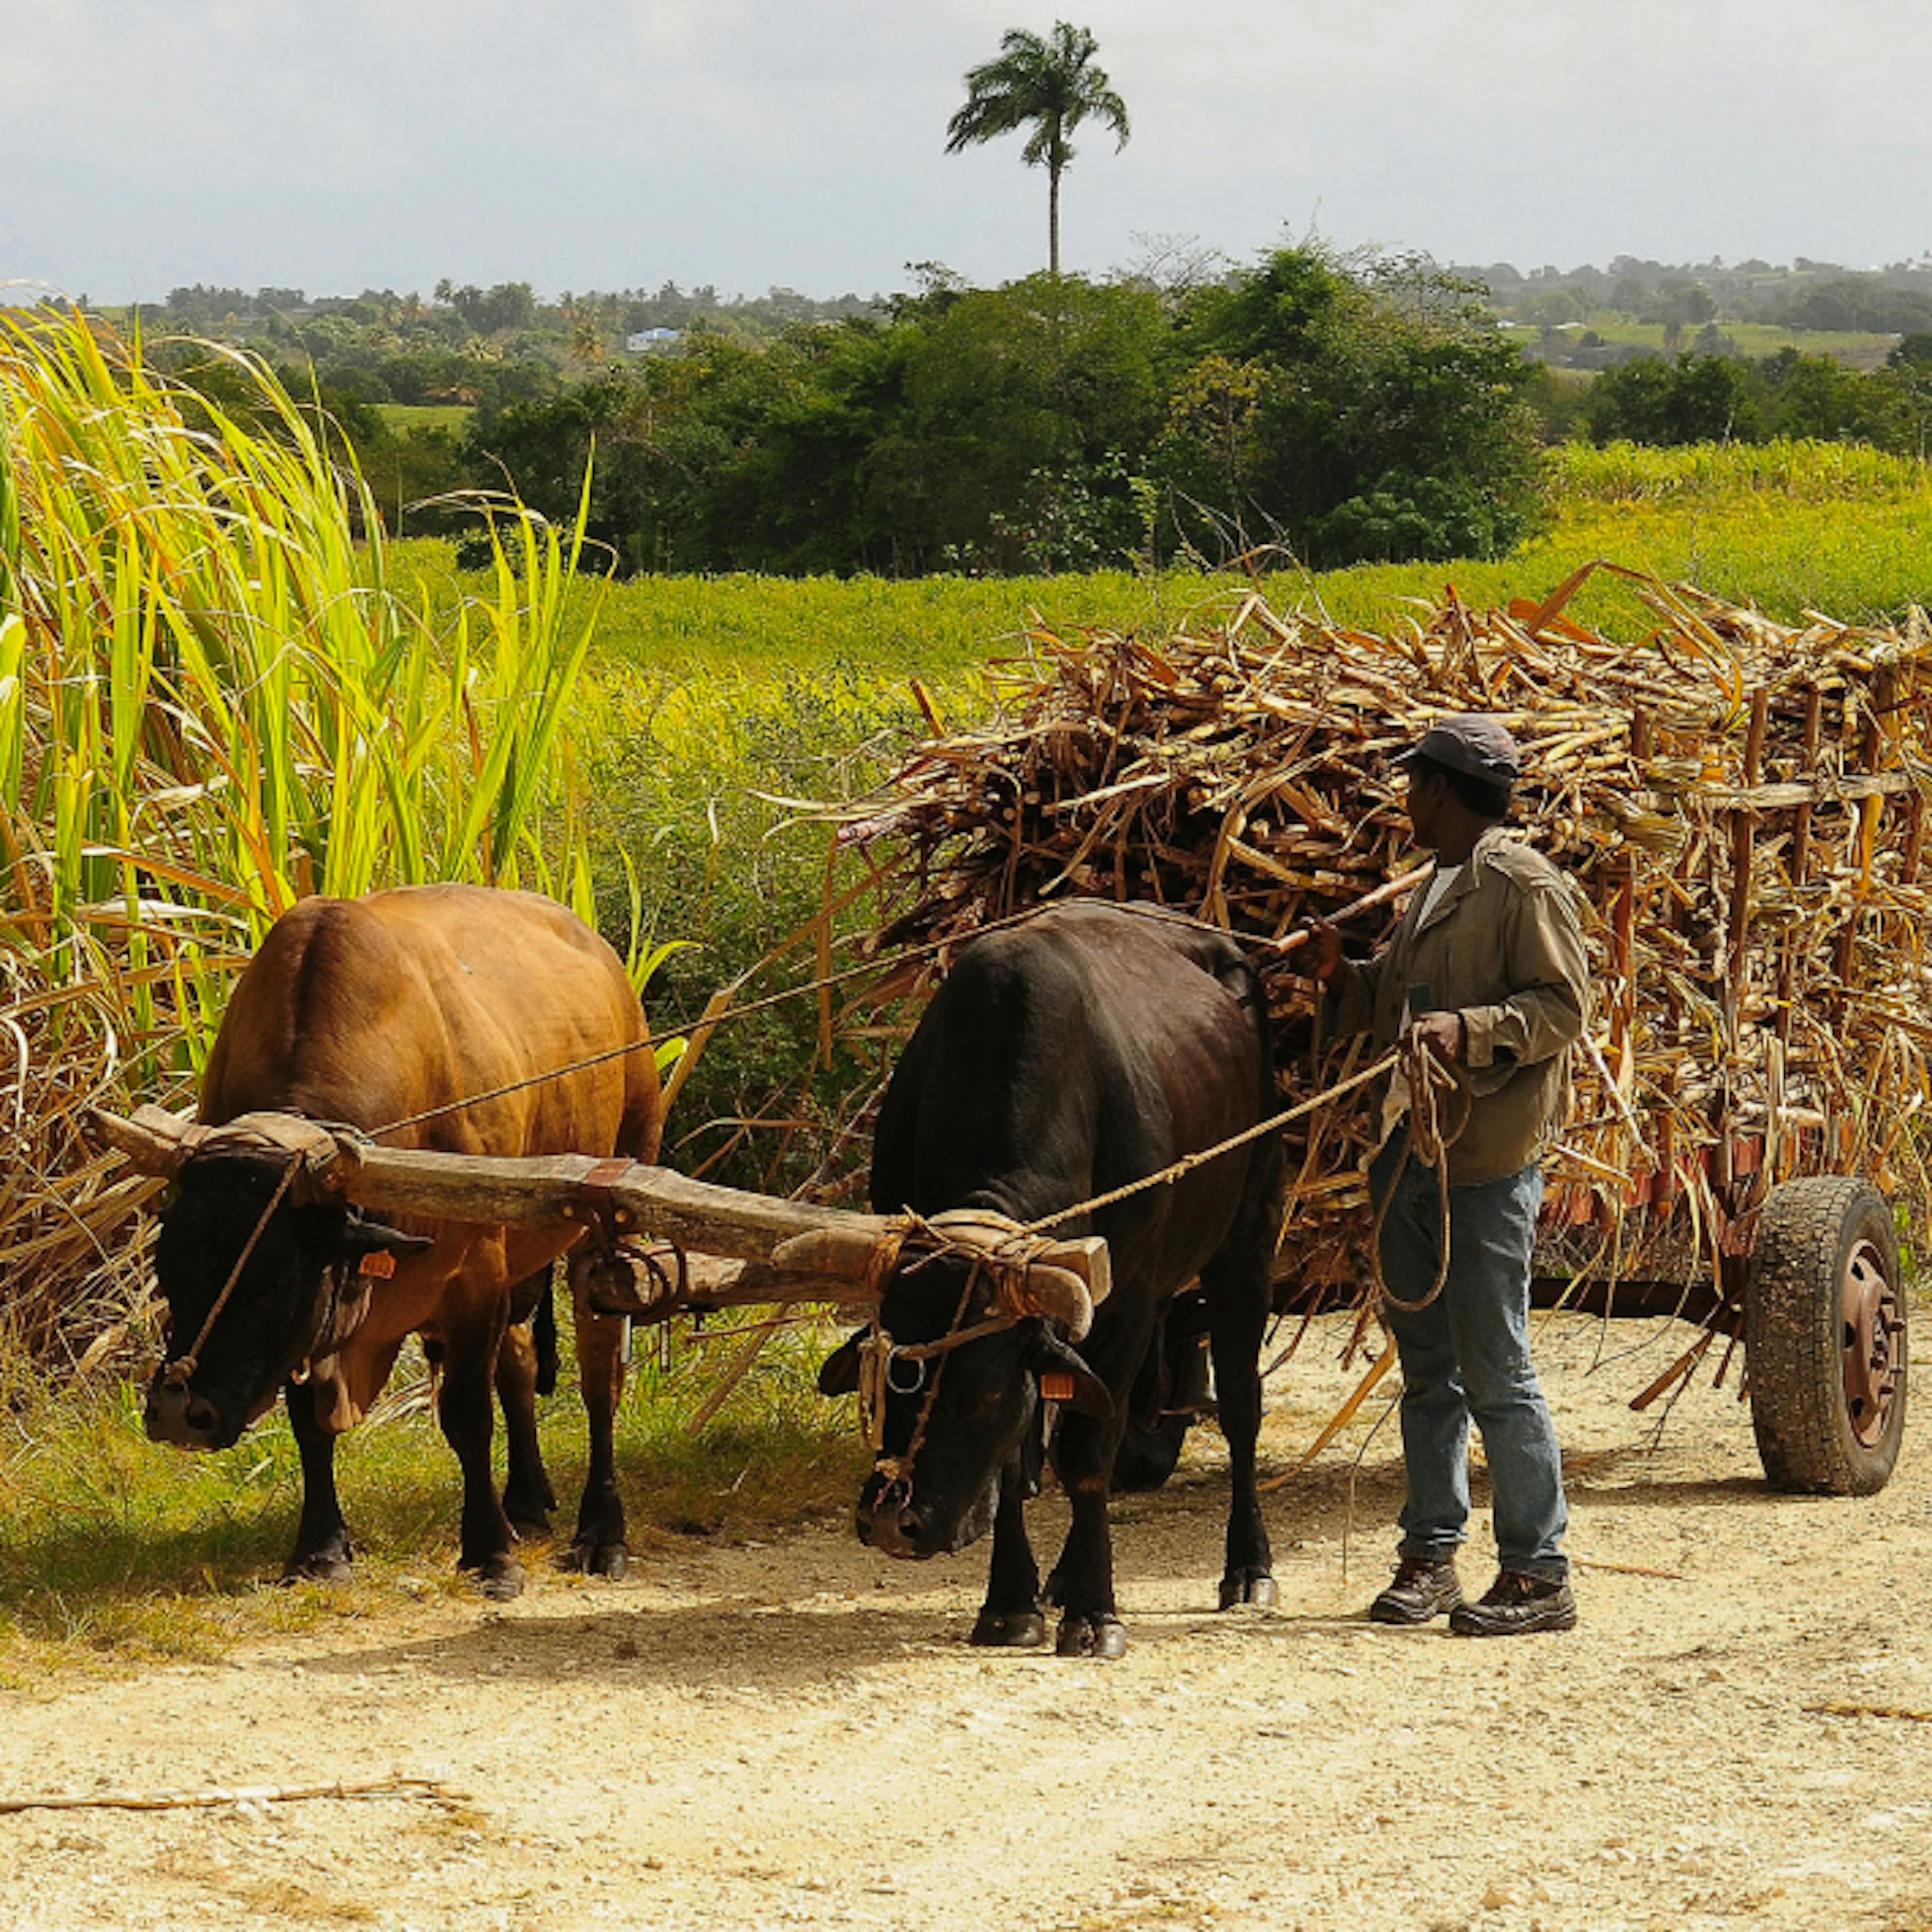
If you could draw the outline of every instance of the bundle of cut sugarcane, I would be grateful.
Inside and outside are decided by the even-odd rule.
[[[880,944],[959,937],[1026,905],[1078,893],[1160,902],[1260,942],[1279,941],[1311,912],[1334,916],[1417,865],[1392,757],[1444,712],[1498,713],[1524,748],[1514,820],[1585,892],[1598,1002],[1578,1066],[1578,1106],[1556,1163],[1549,1223],[1600,1230],[1626,1276],[1673,1214],[1707,1261],[1743,1251],[1750,1215],[1774,1180],[1815,1170],[1864,1173],[1922,1212],[1932,1199],[1912,1130],[1932,1095],[1926,1048],[1932,1036],[1932,889],[1922,877],[1925,788],[1932,784],[1932,640],[1918,614],[1904,632],[1812,620],[1790,628],[1690,589],[1637,580],[1654,624],[1626,642],[1592,634],[1564,615],[1583,572],[1543,603],[1480,613],[1454,599],[1386,636],[1275,611],[1251,596],[1220,622],[1156,643],[1126,634],[1035,633],[1029,658],[1000,669],[992,722],[919,745],[863,823],[903,849],[908,898]],[[1316,1292],[1356,1279],[1366,1114],[1320,1117],[1292,1143],[1283,1273]],[[1314,1093],[1342,1070],[1348,1048],[1316,1041],[1315,1001],[1280,949],[1266,946],[1285,1100]],[[1384,937],[1400,907],[1389,896],[1353,928],[1364,950]]]

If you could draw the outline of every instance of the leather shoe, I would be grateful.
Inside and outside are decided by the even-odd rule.
[[[1404,1557],[1398,1562],[1391,1584],[1374,1599],[1367,1611],[1370,1620],[1380,1623],[1413,1626],[1426,1623],[1444,1612],[1452,1612],[1464,1601],[1453,1557],[1436,1559]]]
[[[1574,1628],[1578,1619],[1574,1595],[1568,1580],[1553,1580],[1503,1569],[1478,1603],[1463,1603],[1450,1612],[1450,1633],[1460,1636],[1496,1636]]]

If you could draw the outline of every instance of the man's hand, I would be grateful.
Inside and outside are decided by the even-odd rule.
[[[1337,928],[1329,921],[1317,915],[1310,916],[1305,928],[1309,936],[1304,953],[1304,969],[1310,976],[1325,983],[1339,970],[1342,959],[1342,940]]]
[[[1414,1018],[1412,1030],[1442,1063],[1452,1066],[1460,1064],[1466,1052],[1466,1031],[1460,1012],[1452,1010],[1427,1012]]]

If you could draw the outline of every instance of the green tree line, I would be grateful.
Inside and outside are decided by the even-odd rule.
[[[1217,284],[1180,291],[1046,274],[996,289],[968,289],[941,270],[883,314],[791,328],[765,344],[698,329],[674,355],[644,358],[554,394],[478,416],[459,452],[466,475],[477,483],[512,478],[527,502],[553,516],[573,514],[591,464],[590,532],[625,570],[818,572],[1039,572],[1194,555],[1214,563],[1272,545],[1309,564],[1500,554],[1524,532],[1535,510],[1536,422],[1525,396],[1534,374],[1493,327],[1472,288],[1415,261],[1343,262],[1317,248],[1285,248]]]
[[[1535,520],[1539,443],[1572,436],[1656,445],[1822,438],[1922,456],[1932,424],[1932,332],[1906,334],[1885,368],[1868,374],[1791,348],[1757,361],[1702,351],[1624,362],[1584,385],[1555,385],[1496,326],[1482,286],[1412,259],[1342,259],[1318,248],[1286,248],[1222,277],[1166,284],[1152,274],[1099,282],[1049,274],[987,290],[926,265],[918,292],[753,331],[692,314],[668,351],[562,362],[519,350],[531,297],[523,284],[480,291],[442,286],[420,323],[394,310],[380,329],[337,307],[303,323],[362,332],[284,379],[354,455],[390,530],[465,531],[446,493],[508,484],[560,522],[575,516],[590,467],[589,534],[621,572],[1039,572],[1194,558],[1214,566],[1262,551],[1312,566],[1502,555]],[[181,369],[227,407],[245,406],[224,357],[183,345]],[[454,317],[510,332],[460,344],[434,332]],[[427,421],[392,404],[461,404]]]
[[[1790,347],[1756,360],[1689,352],[1672,359],[1647,356],[1604,371],[1593,380],[1580,411],[1582,426],[1592,440],[1671,446],[1705,442],[1760,442],[1785,438],[1859,442],[1896,454],[1924,457],[1932,433],[1932,332],[1904,335],[1882,369],[1862,374],[1827,356],[1804,355]]]

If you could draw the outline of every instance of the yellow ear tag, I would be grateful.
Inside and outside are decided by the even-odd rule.
[[[1064,1402],[1072,1401],[1076,1390],[1075,1378],[1070,1372],[1042,1372],[1039,1382],[1040,1397],[1044,1400]]]
[[[396,1266],[395,1257],[392,1252],[386,1250],[374,1250],[364,1256],[360,1261],[358,1272],[363,1275],[380,1279],[388,1279],[394,1276]]]

